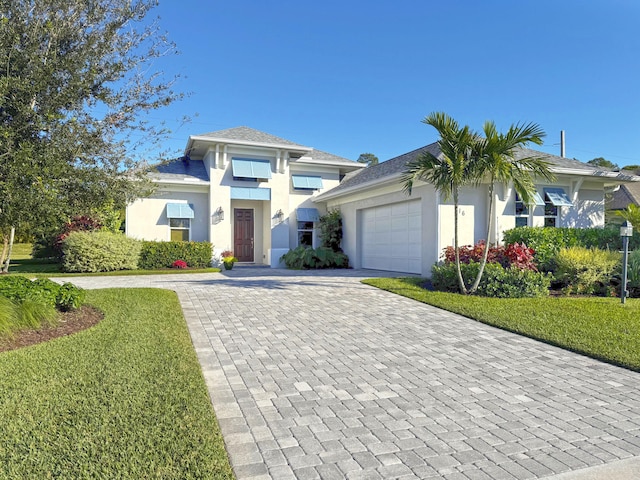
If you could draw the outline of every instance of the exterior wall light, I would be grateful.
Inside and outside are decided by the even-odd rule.
[[[633,226],[629,221],[625,220],[622,224],[620,228],[620,235],[622,239],[623,243],[623,254],[622,271],[621,298],[621,303],[624,304],[627,297],[629,293],[627,289],[627,277],[628,255],[628,248],[629,238],[633,236]]]
[[[278,223],[282,223],[284,220],[284,214],[282,210],[280,209],[276,212],[275,216],[278,222]]]
[[[221,206],[219,206],[212,215],[212,223],[215,224],[219,223],[224,220],[224,212]]]

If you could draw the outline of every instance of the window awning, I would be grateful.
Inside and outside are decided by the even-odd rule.
[[[319,214],[318,209],[314,208],[297,208],[296,213],[297,221],[306,222],[315,222],[319,221]]]
[[[534,192],[532,199],[532,203],[529,204],[531,205],[544,206],[545,204],[545,202],[538,192]]]
[[[271,188],[261,188],[239,187],[231,187],[230,198],[233,200],[252,200],[269,201],[271,198]]]
[[[573,206],[573,205],[563,188],[545,188],[544,191],[545,195],[554,206]]]
[[[167,218],[185,218],[194,219],[194,212],[193,208],[190,204],[184,203],[166,203],[166,212]]]
[[[236,177],[263,179],[271,179],[271,164],[269,160],[264,160],[241,158],[232,158],[231,162],[232,166],[233,176]]]
[[[293,188],[298,189],[318,190],[323,188],[322,178],[319,176],[293,175],[292,176]]]

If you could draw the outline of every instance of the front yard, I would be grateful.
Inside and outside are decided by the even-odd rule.
[[[87,302],[105,312],[105,318],[96,326],[83,332],[46,343],[0,354],[0,478],[201,478],[232,479],[233,475],[198,362],[175,293],[157,289],[108,289],[87,292]]]
[[[364,283],[456,313],[507,330],[530,337],[602,360],[635,370],[640,372],[640,299],[628,299],[623,306],[618,298],[590,297],[550,297],[511,299],[471,296],[426,290],[419,285],[425,280],[413,278],[398,279],[381,278],[365,280]]]

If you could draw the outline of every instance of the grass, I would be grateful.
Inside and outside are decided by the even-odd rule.
[[[54,274],[58,277],[95,276],[119,276],[142,275],[177,274],[208,273],[220,272],[220,268],[184,269],[176,269],[172,268],[151,270],[125,270],[110,272],[84,273],[65,273],[61,271],[59,263],[41,259],[32,259],[31,254],[32,244],[14,244],[9,273],[14,274],[27,275],[31,278],[46,278]]]
[[[105,320],[91,329],[46,343],[0,354],[0,478],[149,478],[182,479],[195,478],[232,479],[233,475],[198,362],[175,293],[156,289],[109,289],[87,291],[87,302],[105,311]]]
[[[625,306],[616,298],[588,297],[556,297],[513,299],[499,299],[430,291],[418,286],[423,280],[414,278],[400,279],[365,279],[364,283],[477,320],[481,322],[536,339],[610,363],[640,371],[640,299],[627,299]]]

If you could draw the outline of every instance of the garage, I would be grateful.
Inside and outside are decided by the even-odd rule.
[[[361,210],[361,249],[362,253],[361,264],[363,268],[412,273],[420,274],[422,270],[422,225],[421,204],[419,200],[415,200],[380,206]]]

